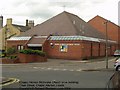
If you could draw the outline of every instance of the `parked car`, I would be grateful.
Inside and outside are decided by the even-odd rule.
[[[116,58],[114,66],[116,71],[120,71],[120,57],[118,58]]]
[[[120,56],[120,50],[116,50],[114,53],[114,56]]]

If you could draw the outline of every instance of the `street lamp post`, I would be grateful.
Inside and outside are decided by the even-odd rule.
[[[106,57],[106,69],[108,69],[108,29],[107,31],[108,27],[107,28],[108,21],[106,21],[105,23],[104,21],[105,27],[106,39],[106,45],[105,49]]]

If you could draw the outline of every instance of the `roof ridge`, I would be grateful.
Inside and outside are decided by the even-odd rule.
[[[113,24],[117,26],[118,27],[120,27],[120,26],[109,20],[99,15],[96,15],[96,16],[89,20],[88,23],[94,19],[94,18],[99,17],[104,20],[107,21],[108,21]]]
[[[51,35],[49,34],[58,35],[76,35],[89,36],[103,38],[103,35],[99,32],[93,29],[96,29],[94,28],[85,21],[78,16],[70,13],[66,11],[62,11],[64,12],[60,13],[57,15],[51,18],[36,26],[30,30],[25,32],[23,35],[31,35],[35,34],[42,35],[49,35],[47,34]],[[95,34],[91,33],[94,32],[95,32]]]
[[[72,23],[72,20],[69,15],[71,15],[77,17],[79,19],[82,20],[82,22],[84,22],[87,26],[90,26],[91,28],[96,29],[93,27],[88,23],[82,19],[78,15],[72,14],[68,12],[68,14],[67,14],[70,19],[72,24],[77,32],[78,35],[80,35],[81,32],[78,29],[77,26]],[[101,34],[100,32],[93,30],[98,33]],[[70,14],[68,15],[68,14]],[[103,35],[103,34],[102,34]],[[84,36],[84,35],[83,36]]]
[[[12,24],[12,25],[24,27],[28,27],[26,26],[14,24]]]

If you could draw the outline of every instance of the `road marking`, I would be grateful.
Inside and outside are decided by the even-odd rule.
[[[32,68],[38,69],[38,67],[34,67]]]
[[[63,69],[63,71],[66,71],[68,69]]]
[[[78,71],[83,71],[81,69],[77,69],[79,70],[75,70]]]
[[[55,68],[57,69],[52,69],[56,71],[60,69]]]
[[[10,78],[6,81],[4,82],[6,82],[10,80],[13,80],[9,82],[4,84],[0,84],[0,87],[6,86],[11,84],[19,82],[21,80],[14,78]]]
[[[74,71],[73,68],[72,70],[68,70],[70,71]]]
[[[47,67],[49,68],[43,67],[32,67],[35,69],[46,70],[50,70],[59,71],[57,70],[62,71],[82,71],[82,69],[75,70],[71,69],[65,69],[55,68]]]
[[[40,69],[44,69],[46,68],[42,68]]]
[[[48,67],[49,68],[43,67],[32,67],[35,69],[46,70],[50,70],[59,71],[57,70],[62,71],[71,71],[71,72],[75,71],[79,72],[83,70],[81,69],[77,69],[75,70],[71,69],[67,69],[63,68],[63,69],[58,68],[54,68]]]
[[[52,68],[47,68],[47,70],[52,70]]]

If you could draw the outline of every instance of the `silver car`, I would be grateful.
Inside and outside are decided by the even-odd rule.
[[[114,53],[114,56],[120,56],[120,50],[116,50]]]
[[[120,57],[116,59],[114,66],[116,70],[116,71],[120,71]]]

